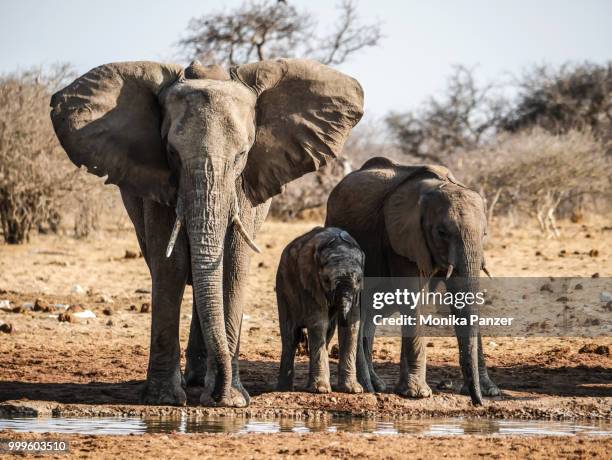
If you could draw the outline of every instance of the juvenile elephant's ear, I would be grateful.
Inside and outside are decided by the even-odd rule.
[[[231,71],[232,78],[243,83],[257,94],[257,121],[256,140],[249,154],[243,177],[244,188],[253,204],[258,204],[281,192],[285,184],[326,164],[340,153],[351,129],[357,124],[363,113],[363,90],[356,80],[316,61],[296,59],[278,59],[234,67]]]
[[[108,174],[107,183],[115,184],[131,193],[169,205],[175,201],[176,191],[167,162],[160,132],[162,117],[158,96],[163,89],[177,80],[182,75],[182,68],[177,65],[168,65],[145,61],[107,64],[94,68],[54,95],[51,100],[51,117],[56,134],[72,162],[78,166],[85,165],[89,172],[101,177]]]
[[[421,224],[422,211],[421,194],[418,181],[407,181],[395,189],[386,200],[384,206],[384,214],[385,224],[389,241],[394,252],[399,255],[407,258],[418,265],[419,273],[427,277],[433,272],[432,260]]]

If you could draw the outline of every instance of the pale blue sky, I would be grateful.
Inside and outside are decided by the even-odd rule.
[[[361,0],[360,11],[363,18],[382,20],[385,37],[380,46],[356,55],[340,68],[359,79],[366,91],[366,108],[371,116],[382,116],[388,111],[413,108],[426,97],[441,90],[453,64],[477,65],[479,78],[484,81],[503,79],[509,72],[518,74],[531,64],[589,60],[602,63],[612,58],[612,0],[505,0],[421,1]],[[195,0],[168,1],[154,0],[23,0],[13,1],[3,0],[0,9],[0,73],[58,62],[71,62],[80,73],[102,63],[126,60],[177,60],[177,50],[174,45],[184,31],[190,18],[207,12],[241,4],[242,0],[211,1]],[[295,5],[320,13],[322,27],[333,17],[335,1],[331,0],[292,1]]]

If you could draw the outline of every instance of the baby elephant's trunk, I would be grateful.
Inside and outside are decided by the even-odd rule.
[[[333,300],[334,308],[339,314],[339,320],[341,325],[346,325],[347,323],[348,317],[355,299],[355,289],[351,280],[343,278],[338,281],[334,290]]]

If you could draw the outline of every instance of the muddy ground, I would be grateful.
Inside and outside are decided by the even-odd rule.
[[[250,408],[238,410],[198,408],[199,389],[190,389],[187,408],[149,407],[137,405],[138,389],[145,377],[148,356],[150,313],[140,313],[142,304],[151,302],[148,272],[132,232],[104,230],[94,238],[84,241],[65,236],[38,236],[24,246],[0,246],[0,302],[7,299],[18,312],[0,311],[0,322],[11,324],[11,333],[0,333],[0,401],[8,408],[23,412],[27,407],[41,415],[84,415],[204,413],[259,416],[327,417],[332,412],[384,418],[475,415],[495,417],[612,419],[612,338],[485,337],[485,346],[491,376],[503,390],[502,397],[489,399],[484,408],[475,408],[453,389],[438,390],[439,382],[451,380],[455,386],[460,385],[456,341],[452,338],[432,338],[428,345],[428,381],[435,395],[429,400],[407,400],[391,394],[365,395],[314,395],[302,392],[284,394],[273,392],[280,351],[273,278],[280,253],[287,242],[317,224],[312,222],[267,222],[257,240],[265,251],[253,257],[240,356],[243,383],[253,397]],[[109,437],[73,436],[76,452],[85,455],[112,455],[120,450],[145,455],[162,454],[170,449],[217,456],[229,445],[239,454],[258,456],[301,454],[339,456],[364,454],[375,458],[411,451],[419,457],[489,452],[498,456],[537,456],[535,444],[520,438],[502,439],[474,437],[447,439],[358,437],[346,434],[280,435],[209,435],[128,437],[120,443]],[[504,221],[492,227],[487,245],[487,264],[495,276],[612,276],[612,222],[599,217],[578,223],[562,222],[560,239],[547,239],[530,225],[513,226]],[[548,455],[583,457],[595,455],[610,447],[610,439],[539,439],[537,447],[549,449]],[[374,355],[377,369],[391,386],[398,378],[399,338],[387,337],[376,340]],[[27,306],[38,299],[40,304],[79,304],[95,313],[97,318],[60,322],[56,311],[31,311]],[[187,290],[181,314],[181,344],[186,345],[191,314],[191,290]],[[305,386],[307,359],[298,357],[296,388]],[[594,306],[604,327],[609,327],[610,307],[603,303]],[[456,450],[457,442],[465,451]]]

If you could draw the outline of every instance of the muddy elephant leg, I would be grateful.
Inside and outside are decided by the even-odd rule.
[[[365,392],[371,393],[379,390],[374,387],[372,377],[373,375],[375,382],[378,377],[374,372],[372,365],[372,350],[373,340],[375,333],[375,326],[369,313],[364,308],[360,308],[361,314],[358,338],[358,343],[356,361],[357,380]]]
[[[146,231],[146,242],[148,261],[152,279],[152,320],[149,362],[146,382],[141,394],[141,402],[148,404],[161,404],[184,405],[187,399],[183,388],[184,384],[180,367],[179,323],[181,303],[188,275],[189,259],[185,233],[180,234],[171,258],[166,258],[165,250],[175,219],[175,210],[149,201],[144,207],[144,222],[155,223],[155,231]]]
[[[403,333],[401,349],[400,364],[400,376],[399,381],[395,389],[396,393],[402,396],[418,398],[423,398],[431,396],[432,392],[426,381],[426,356],[425,339],[417,332],[411,331],[407,331]]]
[[[328,329],[328,320],[322,320],[308,327],[308,333],[310,357],[309,370],[309,375],[307,391],[318,393],[327,393],[331,392],[329,366],[329,362],[326,337]]]
[[[478,340],[478,361],[480,384],[482,394],[486,396],[496,396],[500,395],[500,389],[491,379],[488,374],[482,342],[482,338],[479,331]],[[470,395],[467,385],[464,384],[461,389],[461,394]]]
[[[362,386],[358,383],[357,379],[356,360],[359,331],[360,325],[359,316],[359,310],[354,308],[349,314],[346,322],[341,321],[338,327],[339,356],[338,371],[338,391],[350,393],[359,393],[363,392]]]

